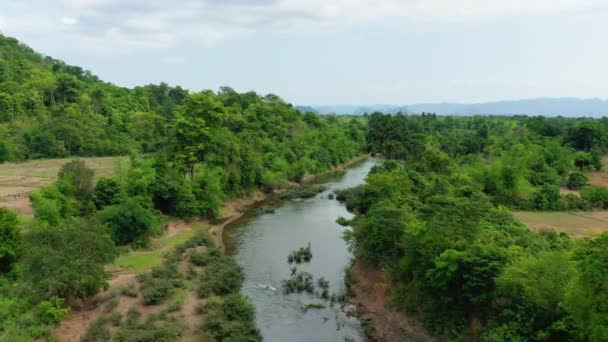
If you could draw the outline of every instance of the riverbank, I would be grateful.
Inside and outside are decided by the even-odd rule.
[[[371,341],[383,342],[428,341],[442,341],[435,337],[431,336],[419,321],[405,314],[390,307],[390,290],[392,286],[382,270],[368,264],[356,258],[349,272],[348,295],[348,311],[360,319],[366,334]]]
[[[337,172],[342,172],[353,166],[370,158],[370,154],[364,154],[353,158],[347,162],[334,166],[328,170],[318,174],[305,174],[302,179],[301,184],[313,182],[321,177],[336,173]]]

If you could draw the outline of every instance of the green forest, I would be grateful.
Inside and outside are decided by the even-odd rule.
[[[344,235],[358,257],[384,270],[394,285],[391,301],[400,310],[417,314],[432,331],[447,339],[497,341],[606,341],[608,335],[608,234],[579,239],[553,231],[534,232],[513,218],[511,210],[591,210],[608,208],[608,187],[587,185],[587,172],[602,169],[601,159],[608,149],[608,124],[606,120],[529,117],[439,117],[433,114],[410,116],[375,113],[369,116],[368,147],[370,152],[385,157],[387,161],[373,168],[364,185],[340,193],[339,197],[357,216],[349,223],[355,228]],[[580,189],[580,195],[559,193],[564,188]]]

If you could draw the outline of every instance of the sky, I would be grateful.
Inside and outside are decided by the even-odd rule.
[[[608,0],[150,0],[0,0],[0,32],[18,39],[40,52],[92,71],[106,81],[127,87],[163,82],[197,91],[227,85],[238,91],[254,90],[261,93],[274,93],[293,103],[305,105],[354,104],[405,104],[435,102],[476,102],[543,97],[607,98],[608,80]]]

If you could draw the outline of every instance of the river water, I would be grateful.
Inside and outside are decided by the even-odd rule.
[[[352,167],[342,174],[325,177],[318,181],[326,186],[327,190],[312,198],[283,201],[270,201],[262,205],[276,208],[274,213],[259,214],[254,207],[238,220],[226,228],[224,235],[224,240],[228,253],[233,255],[244,271],[245,280],[242,292],[251,298],[256,307],[257,325],[264,337],[264,341],[364,341],[359,322],[354,318],[345,316],[338,304],[330,308],[329,302],[308,294],[284,294],[281,287],[281,281],[290,277],[290,266],[287,261],[287,257],[292,251],[311,243],[313,258],[309,264],[298,265],[298,269],[312,274],[316,279],[323,277],[330,281],[330,293],[345,294],[344,270],[348,265],[352,256],[342,238],[343,228],[335,222],[338,217],[353,217],[339,201],[327,198],[334,190],[348,188],[362,184],[371,167],[376,164],[376,160],[368,159]],[[305,312],[301,307],[311,303],[326,303],[327,309],[311,309]]]

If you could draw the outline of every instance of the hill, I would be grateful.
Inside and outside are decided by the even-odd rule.
[[[139,149],[145,152],[155,151],[160,145],[166,122],[171,119],[175,108],[183,102],[189,92],[179,87],[171,87],[166,84],[150,85],[128,89],[104,82],[90,72],[36,52],[13,38],[0,35],[0,161],[40,158],[58,158],[76,155],[85,156],[114,155],[123,154],[132,149]]]
[[[360,105],[314,106],[306,106],[321,114],[330,113],[363,115],[361,114],[375,112],[416,114],[424,112],[431,112],[443,115],[530,115],[578,117],[600,117],[608,115],[608,100],[596,99],[561,98],[539,98],[531,99],[464,104],[460,103],[436,103],[416,104],[400,106],[394,105],[374,105],[368,106]]]

